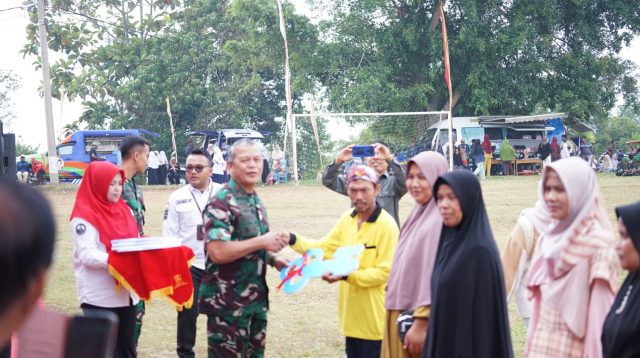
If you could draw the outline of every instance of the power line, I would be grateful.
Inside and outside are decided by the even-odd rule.
[[[22,10],[25,8],[21,6],[17,6],[19,7],[13,7],[4,9],[0,9],[0,12],[4,12],[14,10]]]

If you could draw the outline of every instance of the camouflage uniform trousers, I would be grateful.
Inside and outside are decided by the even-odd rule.
[[[207,314],[208,358],[263,358],[266,338],[267,318],[267,309],[263,306],[258,306],[251,309],[243,309],[243,314],[240,316],[220,316],[212,314]]]
[[[139,338],[140,337],[142,328],[142,321],[143,317],[145,314],[145,302],[141,299],[136,306],[136,318],[134,336],[134,341],[137,348],[138,344]]]

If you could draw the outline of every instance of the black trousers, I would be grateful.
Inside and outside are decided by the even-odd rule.
[[[174,184],[176,185],[180,184],[180,173],[176,171],[172,171],[170,170],[168,174],[168,177],[170,184]]]
[[[105,308],[84,303],[80,305],[84,312],[86,309],[97,310],[104,310],[114,312],[118,317],[119,321],[118,326],[117,339],[114,357],[119,358],[133,358],[137,356],[136,346],[134,337],[136,318],[136,312],[135,305],[131,305],[127,307],[123,307]]]
[[[263,159],[263,171],[261,176],[262,182],[266,184],[267,178],[270,172],[269,163],[267,159]]]
[[[159,169],[157,169],[147,168],[147,184],[150,185],[157,185],[158,181],[158,175]]]
[[[168,170],[168,166],[164,164],[159,166],[157,176],[157,184],[160,185],[166,185]]]
[[[191,358],[196,356],[193,350],[195,345],[196,337],[197,320],[199,312],[198,309],[198,305],[199,289],[204,270],[192,266],[190,269],[192,279],[194,287],[193,304],[190,309],[184,309],[178,312],[177,319],[177,353],[180,358]]]
[[[382,340],[368,340],[350,337],[346,337],[346,346],[345,350],[347,358],[376,358],[380,357]]]

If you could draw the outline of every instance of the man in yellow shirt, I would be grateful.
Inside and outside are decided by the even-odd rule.
[[[338,310],[341,330],[346,337],[346,354],[347,358],[370,357],[379,357],[384,325],[385,313],[384,304],[385,288],[399,234],[399,230],[394,218],[376,203],[376,196],[380,189],[379,178],[375,171],[367,166],[355,165],[350,168],[347,177],[347,193],[352,203],[353,208],[344,213],[329,234],[320,240],[309,240],[290,234],[290,247],[301,254],[312,248],[323,248],[325,258],[330,258],[339,247],[358,245],[364,245],[364,250],[360,256],[358,269],[347,276],[335,276],[329,273],[324,274],[322,278],[329,283],[339,282]]]

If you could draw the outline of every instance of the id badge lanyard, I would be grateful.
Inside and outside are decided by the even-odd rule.
[[[203,218],[204,213],[204,209],[207,207],[208,203],[211,199],[213,191],[212,184],[210,181],[208,189],[207,202],[205,205],[203,210],[200,206],[191,189],[189,191],[199,212],[200,212],[200,217]],[[197,226],[197,229],[196,238],[201,241],[204,240],[204,230],[203,232],[204,219],[202,219],[202,223]]]

